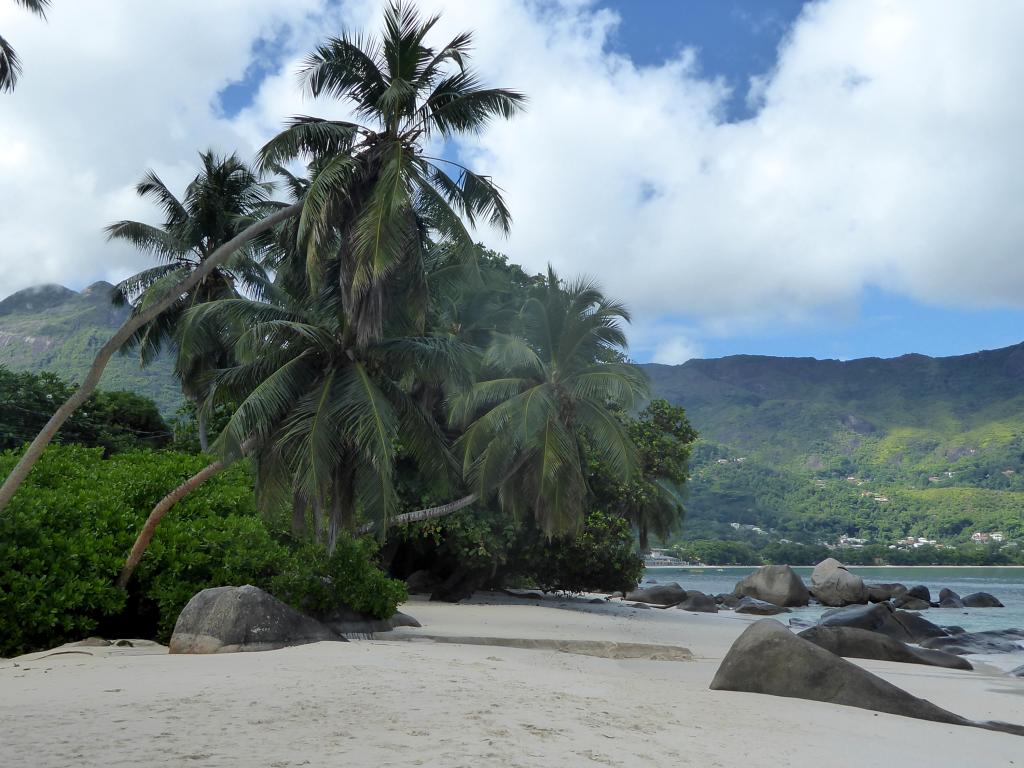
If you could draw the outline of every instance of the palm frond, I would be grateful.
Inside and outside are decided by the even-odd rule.
[[[0,36],[0,92],[8,92],[13,91],[22,72],[22,68],[20,60],[16,52],[13,47],[4,37]]]

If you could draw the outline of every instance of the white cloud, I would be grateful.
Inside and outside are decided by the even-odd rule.
[[[654,349],[652,357],[652,362],[670,365],[677,365],[700,356],[700,346],[691,339],[680,336],[672,336],[658,343]]]
[[[756,116],[739,124],[722,123],[725,86],[701,75],[690,51],[660,66],[639,68],[605,46],[617,18],[585,2],[539,3],[516,0],[423,0],[421,6],[445,10],[437,37],[466,28],[477,30],[477,63],[489,81],[525,90],[531,98],[529,113],[511,123],[496,125],[460,147],[465,157],[504,186],[516,221],[510,241],[487,240],[533,270],[552,262],[561,273],[587,272],[643,314],[637,336],[660,355],[680,358],[700,333],[719,334],[764,323],[797,322],[837,308],[847,312],[865,286],[876,285],[928,302],[962,306],[1024,305],[1023,213],[1024,109],[1017,95],[1024,68],[1017,32],[1024,27],[1024,4],[872,0],[825,0],[809,6],[783,45],[776,68],[755,83]],[[49,25],[2,3],[0,25],[26,60],[26,75],[19,89],[0,103],[0,294],[46,279],[76,285],[101,276],[114,278],[139,265],[137,255],[101,242],[100,227],[112,219],[143,215],[128,190],[148,165],[178,180],[188,177],[196,151],[208,145],[250,152],[294,113],[339,114],[340,107],[303,103],[294,87],[293,65],[318,37],[336,31],[341,16],[362,26],[375,20],[377,0],[350,0],[325,23],[319,0],[283,4],[267,0],[130,4],[125,0],[55,5]],[[255,39],[280,36],[283,28],[286,56],[279,75],[266,78],[253,105],[231,120],[216,115],[216,92],[245,71]],[[661,317],[686,317],[691,331],[659,342],[652,335]]]

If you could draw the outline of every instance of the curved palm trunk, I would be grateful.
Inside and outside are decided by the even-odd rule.
[[[153,537],[157,526],[163,518],[180,500],[217,474],[232,464],[233,460],[220,459],[206,466],[165,496],[152,510],[139,533],[116,583],[119,588],[125,589],[132,575]],[[241,456],[249,453],[255,445],[255,439],[250,439],[241,446]]]
[[[132,575],[153,537],[157,526],[162,519],[180,500],[226,467],[229,463],[219,460],[205,467],[165,496],[152,510],[137,538],[116,583],[117,587],[125,589]]]
[[[197,424],[198,436],[201,452],[208,453],[209,448],[208,429],[208,417],[204,410],[200,409],[197,418]]]
[[[462,509],[478,500],[478,495],[474,493],[444,505],[414,511],[397,516],[388,521],[388,528],[395,525],[408,524],[443,517]],[[357,535],[364,535],[372,532],[377,524],[371,523],[360,527],[356,530]]]
[[[166,297],[143,312],[130,316],[117,332],[99,351],[83,382],[67,401],[61,405],[32,442],[0,488],[0,513],[4,509],[45,449],[67,419],[85,402],[95,389],[106,366],[113,354],[141,327],[154,319],[174,303],[180,295],[189,291],[202,281],[209,273],[256,236],[278,224],[300,213],[303,203],[295,203],[260,221],[251,225],[230,241],[216,249],[186,278],[170,291]]]

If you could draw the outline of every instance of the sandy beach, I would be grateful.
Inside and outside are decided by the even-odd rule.
[[[160,648],[76,648],[73,652],[37,654],[0,662],[0,764],[14,766],[108,766],[169,765],[214,766],[520,766],[599,765],[767,766],[827,764],[833,766],[1005,766],[1024,763],[1024,742],[1019,737],[806,701],[708,690],[708,684],[732,641],[752,618],[578,604],[576,610],[486,596],[458,605],[412,601],[403,608],[424,625],[349,643],[322,643],[269,652],[191,656],[169,656]],[[1024,682],[984,668],[970,672],[870,661],[862,665],[907,690],[968,717],[1024,723]],[[666,645],[690,650],[673,661],[601,657],[639,651],[621,643]],[[551,650],[552,640],[572,649],[571,641],[585,641],[581,653]],[[506,647],[504,640],[538,640],[534,648]]]

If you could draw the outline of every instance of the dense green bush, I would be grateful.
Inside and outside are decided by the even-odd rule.
[[[97,390],[67,421],[55,438],[55,442],[102,447],[107,454],[145,447],[154,448],[163,446],[169,441],[171,433],[152,400],[130,392]],[[13,372],[0,364],[0,450],[17,448],[34,438],[51,416],[56,405],[66,400],[76,387],[52,373]]]
[[[97,631],[167,640],[182,606],[198,591],[213,586],[250,583],[270,591],[289,588],[281,598],[297,606],[304,601],[327,607],[334,598],[379,617],[404,597],[404,586],[385,577],[371,562],[375,544],[343,540],[335,557],[328,560],[319,546],[294,542],[281,523],[257,515],[248,469],[240,463],[208,481],[164,518],[125,595],[112,584],[148,512],[161,497],[204,465],[204,457],[170,452],[129,451],[104,460],[101,449],[72,446],[51,446],[0,517],[0,655],[11,655],[78,639]],[[16,454],[0,454],[0,473],[6,474],[16,461]],[[333,589],[324,589],[324,578],[330,578]]]
[[[334,553],[328,557],[324,548],[314,544],[307,544],[297,549],[288,567],[271,580],[269,591],[280,599],[313,616],[326,617],[340,604],[377,618],[387,618],[395,612],[397,605],[408,597],[404,582],[389,578],[373,564],[377,554],[377,543],[367,538],[355,540],[344,536],[339,538]]]
[[[587,518],[582,531],[577,535],[547,539],[537,531],[525,531],[520,545],[510,559],[509,574],[517,574],[546,591],[584,592],[589,591],[605,592],[634,589],[643,573],[643,559],[636,553],[633,533],[626,519],[600,512],[592,512]]]

